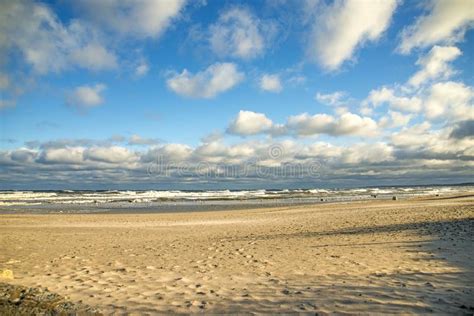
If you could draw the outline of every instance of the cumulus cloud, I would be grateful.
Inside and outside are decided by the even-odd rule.
[[[369,96],[361,104],[366,107],[369,106],[377,107],[383,104],[387,104],[393,109],[405,112],[417,112],[421,111],[422,107],[422,101],[419,97],[415,96],[408,97],[406,96],[398,96],[392,88],[384,87],[370,91]]]
[[[474,16],[474,7],[471,1],[465,0],[430,0],[426,8],[429,12],[419,17],[414,23],[403,30],[401,37],[401,42],[398,48],[400,52],[405,54],[410,53],[413,48],[422,47],[426,47],[438,43],[446,43],[451,44],[462,39],[467,29],[473,26]]]
[[[157,38],[169,27],[173,20],[177,18],[186,4],[186,0],[142,0],[138,1],[126,0],[125,1],[119,0],[97,1],[93,0],[78,0],[75,4],[84,12],[87,19],[99,26],[104,27],[122,34],[144,38],[148,37]]]
[[[382,113],[384,108],[375,115],[383,115],[379,121],[379,126],[391,128],[403,126],[417,115],[423,115],[422,119],[430,121],[443,122],[447,124],[452,124],[458,121],[473,119],[474,115],[473,109],[474,91],[472,87],[461,82],[445,81],[457,72],[449,63],[462,54],[458,48],[453,46],[434,46],[427,54],[418,59],[417,64],[421,69],[411,76],[405,85],[396,84],[371,90],[366,99],[361,102],[360,112],[365,115],[373,115],[375,109],[381,105],[388,105],[391,111],[387,113]],[[408,112],[412,115],[403,114]]]
[[[15,161],[24,163],[29,162],[33,162],[34,160],[37,156],[37,152],[33,150],[26,148],[20,148],[11,152],[11,159]]]
[[[449,46],[434,46],[426,56],[418,59],[417,64],[422,68],[410,78],[408,83],[413,86],[418,86],[431,79],[445,79],[450,77],[455,72],[448,63],[461,55],[461,51],[457,47]]]
[[[309,53],[312,59],[328,70],[336,70],[342,65],[344,61],[352,59],[356,49],[362,47],[366,42],[375,41],[382,35],[389,25],[393,14],[398,4],[398,0],[380,0],[366,1],[348,0],[344,1],[340,0],[322,9],[320,14],[316,16],[310,40]]]
[[[67,103],[72,106],[80,108],[89,108],[97,106],[103,103],[104,99],[101,94],[107,87],[103,84],[100,83],[95,85],[91,86],[86,85],[77,87],[71,92],[67,95]]]
[[[64,148],[54,148],[46,149],[41,152],[38,162],[48,164],[78,164],[83,162],[83,158],[84,148],[82,147],[66,147]]]
[[[98,188],[111,183],[127,185],[132,184],[156,184],[157,179],[183,184],[191,182],[195,189],[196,179],[204,176],[206,181],[241,183],[255,183],[255,181],[281,181],[285,186],[292,179],[297,179],[299,184],[305,179],[314,184],[314,171],[323,172],[325,183],[336,183],[341,178],[344,184],[349,180],[355,182],[368,180],[367,175],[378,181],[382,179],[393,181],[402,177],[408,181],[425,177],[429,180],[434,175],[459,179],[460,172],[466,172],[466,168],[472,167],[470,160],[474,159],[474,138],[451,138],[452,128],[432,131],[430,124],[424,123],[413,127],[407,127],[396,133],[386,142],[377,141],[342,145],[336,145],[319,141],[314,143],[302,143],[291,140],[276,141],[271,139],[261,140],[248,140],[232,144],[227,144],[220,140],[212,140],[194,147],[181,144],[165,144],[142,148],[138,151],[132,152],[124,147],[106,144],[108,140],[98,141],[87,145],[84,141],[58,142],[56,147],[42,146],[34,148],[21,148],[10,150],[0,150],[0,178],[4,184],[14,178],[16,184],[30,186],[35,183],[41,185],[42,178],[57,183],[72,183],[82,188],[85,183],[93,183]],[[298,173],[287,172],[296,169]]]
[[[337,92],[325,94],[318,92],[315,97],[316,100],[321,103],[326,105],[333,106],[339,106],[343,104],[344,104],[345,100],[343,99],[346,97],[346,93],[342,91],[335,91]]]
[[[277,93],[281,92],[283,88],[280,79],[279,75],[275,74],[264,74],[260,79],[260,87],[262,90]]]
[[[424,104],[424,108],[425,116],[429,119],[437,119],[446,118],[454,120],[474,119],[474,89],[461,83],[449,81],[447,82],[442,82],[434,84],[430,89],[429,94]]]
[[[141,161],[146,163],[153,162],[161,161],[166,162],[180,162],[184,161],[190,157],[193,151],[191,147],[187,145],[181,144],[166,144],[160,147],[154,148],[149,150],[145,153],[141,155]]]
[[[470,160],[474,159],[474,139],[470,138],[463,138],[459,139],[451,137],[452,129],[448,127],[440,130],[432,130],[430,123],[425,122],[409,127],[407,127],[392,135],[391,140],[392,145],[397,149],[396,155],[398,159],[426,159],[449,160],[453,161],[460,160]]]
[[[71,146],[67,145],[63,147],[51,148],[46,147],[39,151],[32,150],[28,150],[29,160],[35,159],[36,163],[51,165],[68,165],[89,166],[94,163],[99,164],[115,164],[115,165],[132,163],[136,162],[139,158],[136,153],[132,152],[126,148],[118,146],[97,146],[95,145],[91,147],[79,146]],[[19,161],[18,157],[18,150],[11,153],[12,159]]]
[[[408,127],[403,128],[401,131],[392,135],[391,139],[394,144],[399,147],[410,147],[412,148],[422,146],[425,142],[426,144],[430,143],[433,135],[430,132],[431,125],[427,121],[422,123],[418,124]]]
[[[287,125],[292,129],[297,131],[298,134],[303,135],[310,135],[326,133],[328,132],[331,126],[333,126],[335,120],[333,116],[326,114],[316,114],[311,116],[307,112],[302,114],[293,116],[289,116]]]
[[[294,116],[290,116],[288,119],[287,125],[290,130],[294,130],[299,135],[306,135],[327,134],[333,136],[349,135],[356,136],[375,136],[378,130],[377,123],[372,119],[368,117],[362,117],[356,114],[347,112],[336,118],[326,114],[322,114],[310,115],[306,113]]]
[[[16,50],[20,52],[21,56],[33,69],[36,73],[43,74],[51,72],[57,72],[74,67],[79,67],[94,70],[112,69],[116,66],[116,56],[104,47],[96,31],[90,28],[80,20],[73,20],[67,25],[63,24],[56,15],[47,5],[33,2],[28,0],[1,2],[0,7],[0,45],[0,57],[7,60],[10,52]]]
[[[233,63],[215,63],[207,68],[206,70],[193,74],[185,69],[180,73],[174,73],[168,78],[167,82],[168,88],[180,95],[193,98],[212,98],[219,94],[232,88],[241,82],[244,78],[244,74],[238,70],[237,66]]]
[[[356,144],[347,148],[342,151],[341,158],[341,162],[351,164],[366,163],[378,163],[383,162],[390,161],[394,160],[393,151],[393,147],[385,143],[379,142],[372,144],[367,143],[361,144]]]
[[[250,111],[240,111],[236,118],[230,124],[227,130],[228,133],[244,136],[262,134],[268,134],[274,136],[308,136],[321,134],[325,134],[333,136],[341,136],[345,135],[352,136],[365,136],[372,137],[378,135],[378,128],[377,124],[373,119],[348,112],[343,112],[336,117],[326,114],[319,114],[311,115],[305,113],[288,117],[286,124],[277,124],[273,122],[262,113],[257,113]]]
[[[240,111],[238,115],[231,123],[228,128],[228,132],[232,134],[245,135],[253,135],[268,131],[272,128],[273,122],[263,114],[250,111]]]
[[[410,121],[413,117],[413,115],[411,114],[405,114],[395,111],[388,111],[388,114],[382,117],[379,122],[379,126],[383,128],[394,128],[398,127],[407,126]]]
[[[84,150],[83,155],[84,159],[101,162],[110,163],[117,163],[131,161],[136,160],[137,156],[126,148],[118,146],[111,146],[109,147],[94,147]]]
[[[108,51],[101,45],[97,43],[91,43],[87,45],[76,50],[71,53],[71,59],[77,63],[81,67],[93,70],[113,69],[117,67],[117,61],[116,56],[112,53]]]
[[[251,59],[262,55],[265,49],[266,39],[272,38],[273,28],[271,24],[265,23],[252,14],[248,9],[235,7],[221,13],[217,22],[209,27],[210,37],[209,39],[212,50],[218,55],[222,57],[228,56],[245,59]]]

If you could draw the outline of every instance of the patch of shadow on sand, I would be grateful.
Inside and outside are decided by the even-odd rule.
[[[321,245],[312,247],[351,247],[386,244],[397,244],[408,252],[416,253],[415,260],[431,261],[434,266],[442,262],[444,266],[452,268],[450,272],[434,273],[427,273],[415,270],[410,273],[376,273],[365,276],[334,275],[330,277],[308,277],[304,283],[290,286],[284,281],[285,286],[279,293],[253,293],[239,301],[234,300],[223,302],[205,312],[211,313],[234,312],[264,313],[275,311],[275,306],[279,306],[279,311],[291,313],[333,313],[406,313],[423,314],[427,313],[446,314],[474,315],[474,254],[472,246],[474,242],[474,217],[450,220],[351,228],[327,231],[303,232],[288,234],[277,234],[270,236],[252,236],[252,240],[267,239],[316,237],[321,236],[370,234],[399,232],[404,231],[424,238],[419,241],[398,241],[359,243],[344,243]],[[362,283],[360,278],[365,278]]]
[[[352,235],[369,234],[386,233],[408,231],[412,231],[421,236],[430,236],[436,238],[443,239],[447,238],[453,240],[458,238],[473,237],[472,233],[474,230],[474,218],[466,218],[444,221],[430,221],[414,223],[409,223],[386,225],[367,226],[363,227],[349,228],[325,231],[309,231],[290,233],[279,233],[268,235],[260,235],[252,234],[252,236],[248,238],[228,238],[228,240],[236,241],[239,240],[264,240],[286,238],[297,238],[340,235]]]
[[[367,276],[368,285],[361,285],[360,277],[338,276],[336,280],[330,280],[324,277],[310,279],[304,283],[283,285],[279,290],[272,293],[266,292],[254,292],[244,297],[221,301],[214,305],[205,307],[206,313],[214,314],[231,313],[248,314],[261,313],[317,313],[324,314],[328,313],[349,314],[424,314],[428,313],[445,314],[472,315],[474,308],[471,304],[472,292],[466,293],[466,289],[469,285],[467,281],[460,285],[463,274],[456,273],[442,274],[427,274],[414,273],[410,274],[380,274]],[[421,278],[424,282],[420,283]]]

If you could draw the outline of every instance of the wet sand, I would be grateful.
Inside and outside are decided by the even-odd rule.
[[[42,286],[71,300],[96,307],[106,314],[136,312],[141,314],[161,312],[188,313],[253,313],[291,312],[306,313],[445,313],[472,314],[474,310],[474,197],[439,197],[398,201],[371,201],[208,212],[164,214],[87,214],[0,215],[0,269],[13,271],[13,276],[0,277],[0,282],[33,287]]]

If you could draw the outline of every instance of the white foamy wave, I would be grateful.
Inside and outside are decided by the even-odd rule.
[[[473,186],[467,187],[382,187],[342,189],[321,189],[317,188],[309,189],[262,190],[242,190],[238,191],[224,190],[193,191],[165,190],[161,191],[157,190],[137,191],[130,190],[86,191],[73,191],[69,190],[55,191],[0,191],[0,206],[51,204],[83,204],[128,203],[140,204],[182,201],[246,200],[283,199],[311,199],[329,201],[346,200],[368,198],[390,198],[395,195],[399,197],[409,196],[452,194],[456,192],[472,192]]]

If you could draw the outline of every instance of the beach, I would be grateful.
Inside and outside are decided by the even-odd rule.
[[[456,196],[430,196],[410,198],[403,200],[371,200],[261,208],[198,212],[82,214],[1,214],[0,219],[0,270],[12,272],[0,278],[0,282],[29,287],[43,287],[72,301],[92,306],[105,314],[201,313],[350,313],[395,313],[412,314],[437,313],[472,314],[474,310],[474,198],[473,194]]]

